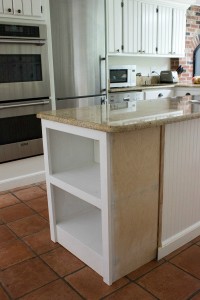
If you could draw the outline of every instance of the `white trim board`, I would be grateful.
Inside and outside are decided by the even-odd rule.
[[[158,255],[157,259],[159,260],[172,252],[176,250],[185,244],[189,242],[193,239],[200,235],[200,222],[198,222],[187,228],[181,232],[177,234],[162,242],[162,246],[158,248]]]
[[[40,182],[45,180],[44,161],[43,155],[39,156],[38,156],[11,162],[0,164],[0,191],[4,191],[18,187],[19,187]]]

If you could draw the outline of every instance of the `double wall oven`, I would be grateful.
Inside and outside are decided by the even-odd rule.
[[[47,43],[47,32],[46,25],[0,23],[0,163],[42,154],[43,153],[41,123],[40,119],[35,118],[37,113],[42,111],[51,109],[50,100],[50,90],[48,60]]]

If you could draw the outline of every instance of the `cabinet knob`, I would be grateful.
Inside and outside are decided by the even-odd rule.
[[[142,53],[145,53],[145,50],[143,50]]]
[[[158,95],[159,99],[161,97],[163,97],[163,95],[164,94],[160,93]]]
[[[192,95],[189,93],[184,94],[187,96],[188,96]]]
[[[8,12],[12,12],[12,9],[10,8],[8,8]]]
[[[19,9],[16,11],[20,14],[22,12],[21,9]]]
[[[138,53],[141,53],[143,51],[139,50],[138,49]]]

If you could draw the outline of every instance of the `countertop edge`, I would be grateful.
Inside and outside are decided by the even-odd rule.
[[[200,118],[200,112],[196,113],[190,114],[184,115],[173,117],[166,118],[158,120],[148,121],[140,121],[140,122],[136,124],[122,125],[115,126],[103,124],[98,124],[93,122],[85,121],[81,121],[69,118],[65,118],[53,116],[47,114],[41,113],[37,114],[37,117],[41,119],[48,120],[54,122],[85,128],[99,131],[111,133],[115,133],[126,132],[135,130],[148,128],[161,126],[173,123],[195,119],[196,119]]]

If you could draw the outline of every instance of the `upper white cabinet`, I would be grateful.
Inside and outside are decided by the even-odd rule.
[[[186,23],[186,10],[181,8],[175,8],[164,6],[158,5],[158,42],[157,53],[161,55],[184,56],[185,43]]]
[[[13,16],[19,16],[38,17],[42,17],[42,0],[0,0],[0,13],[4,16],[12,15]]]
[[[180,9],[173,8],[173,17],[172,36],[172,55],[174,55],[175,54],[179,56],[183,56],[185,53],[185,43],[186,25],[186,13],[185,9]]]
[[[186,24],[186,7],[179,6],[175,4],[174,5],[159,1],[153,3],[147,0],[107,0],[108,50],[108,54],[115,54],[119,53],[128,54],[147,55],[172,56],[184,56]]]
[[[107,2],[107,10],[108,16],[107,14],[108,27],[107,25],[108,31],[108,52],[113,53],[117,53],[122,52],[122,9],[121,4],[122,6],[122,1],[120,0],[110,0],[108,1]]]
[[[170,55],[172,52],[172,8],[167,6],[159,5],[158,8],[158,43],[157,50],[159,54],[164,55]]]
[[[157,19],[156,6],[153,4],[147,3],[143,1],[124,0],[123,3],[123,46],[122,48],[124,53],[138,53],[142,54],[147,53],[156,54],[156,43],[157,23]]]

